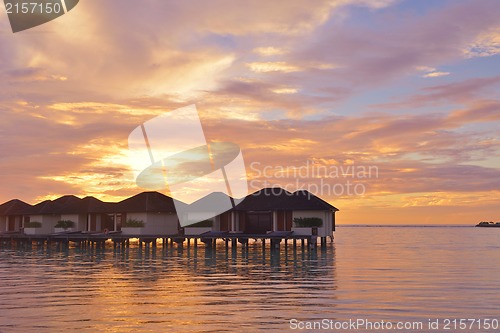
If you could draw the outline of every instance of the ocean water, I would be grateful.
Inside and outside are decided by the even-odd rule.
[[[110,247],[103,252],[75,250],[61,251],[34,248],[30,250],[0,249],[0,332],[271,332],[490,332],[500,332],[500,229],[461,227],[371,227],[339,226],[335,239],[325,250],[303,251],[299,247],[295,253],[291,247],[274,253],[268,248],[263,252],[260,242],[252,243],[246,253],[240,248],[226,252],[222,243],[215,253],[199,245],[197,250],[170,248],[145,251],[133,246],[128,250],[115,252]]]

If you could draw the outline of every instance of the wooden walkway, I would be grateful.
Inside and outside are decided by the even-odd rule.
[[[131,239],[137,239],[140,249],[142,246],[156,248],[160,240],[163,248],[175,244],[179,247],[187,246],[188,248],[192,246],[196,247],[200,244],[204,244],[207,248],[216,249],[218,245],[217,240],[222,241],[226,250],[230,244],[232,248],[236,248],[237,246],[248,247],[249,240],[261,240],[263,251],[266,247],[266,243],[270,244],[271,249],[279,249],[282,243],[287,248],[291,245],[295,250],[299,245],[303,250],[307,245],[307,248],[316,248],[318,237],[313,235],[297,235],[290,231],[281,231],[264,234],[251,234],[227,232],[209,232],[197,235],[183,235],[179,234],[171,235],[125,235],[120,232],[98,233],[93,233],[71,232],[40,235],[28,235],[21,233],[4,233],[0,234],[0,247],[22,246],[24,245],[31,246],[34,244],[38,246],[51,246],[54,244],[58,247],[69,247],[71,242],[77,248],[88,248],[105,249],[105,245],[107,241],[113,242],[113,249],[129,248]],[[326,237],[321,237],[321,247],[325,247],[327,242]]]

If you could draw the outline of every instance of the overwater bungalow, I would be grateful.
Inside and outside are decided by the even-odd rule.
[[[115,204],[113,208],[115,212],[121,216],[121,230],[123,234],[144,235],[173,235],[178,233],[180,227],[175,207],[174,199],[157,192],[144,192]]]
[[[249,195],[242,199],[233,199],[222,193],[215,193],[190,205],[188,209],[194,217],[206,219],[213,222],[209,230],[215,232],[224,232],[250,234],[267,234],[273,232],[292,232],[296,234],[315,235],[322,237],[332,236],[335,229],[335,213],[338,209],[307,191],[297,191],[292,193],[280,188],[266,188]],[[223,213],[211,218],[210,209],[212,202],[234,202],[234,207]],[[200,234],[194,228],[187,226],[185,234]],[[207,232],[207,223],[199,225],[201,231]]]
[[[73,222],[73,226],[71,227],[71,231],[90,232],[100,232],[105,230],[112,231],[118,230],[121,222],[121,215],[115,213],[115,204],[104,202],[96,198],[88,196],[82,199],[72,201],[63,206],[60,210],[60,220]]]
[[[14,199],[0,205],[0,232],[8,233],[9,232],[19,232],[23,228],[25,220],[27,217],[26,213],[32,206],[27,203],[20,200]]]
[[[239,230],[235,223],[236,220],[232,209],[241,201],[230,197],[226,194],[221,192],[214,192],[188,205],[184,205],[180,207],[179,214],[183,214],[182,219],[189,224],[183,228],[186,235],[191,235],[203,233],[208,231],[221,232],[231,232]],[[215,212],[222,210],[224,212],[219,214]],[[203,222],[196,223],[196,222],[201,221]]]
[[[307,191],[289,192],[280,188],[265,188],[240,199],[234,199],[222,193],[214,193],[190,205],[184,204],[158,192],[144,192],[117,203],[104,202],[92,197],[79,198],[71,195],[64,196],[53,201],[47,200],[32,206],[16,199],[0,205],[0,230],[6,232],[20,232],[24,230],[25,234],[47,235],[60,231],[57,227],[61,221],[71,223],[63,231],[106,234],[112,232],[135,236],[194,236],[209,233],[247,235],[264,235],[279,234],[287,236],[316,236],[325,241],[327,237],[332,237],[335,230],[335,214],[339,209]],[[220,214],[215,214],[213,209],[223,203],[228,210]],[[200,221],[194,225],[188,223],[181,226],[180,220],[194,223]]]
[[[251,234],[263,234],[276,231],[293,231],[294,233],[313,234],[319,237],[325,237],[332,236],[335,229],[335,213],[338,209],[321,199],[307,191],[303,191],[289,192],[281,188],[266,188],[247,196],[241,203],[233,209],[236,220],[234,224],[238,231]]]
[[[24,212],[26,216],[24,227],[25,233],[32,234],[48,234],[53,233],[56,225],[61,219],[61,210],[67,205],[72,204],[80,200],[78,197],[71,195],[66,195],[54,200],[46,200],[28,208]]]

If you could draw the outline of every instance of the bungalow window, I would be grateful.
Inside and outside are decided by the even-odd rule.
[[[24,216],[23,222],[23,226],[21,227],[23,227],[28,223],[30,222],[30,216]]]

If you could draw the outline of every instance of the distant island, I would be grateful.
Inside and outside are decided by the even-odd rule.
[[[476,225],[476,227],[500,227],[500,222],[493,222],[489,221],[491,222],[481,222]]]

